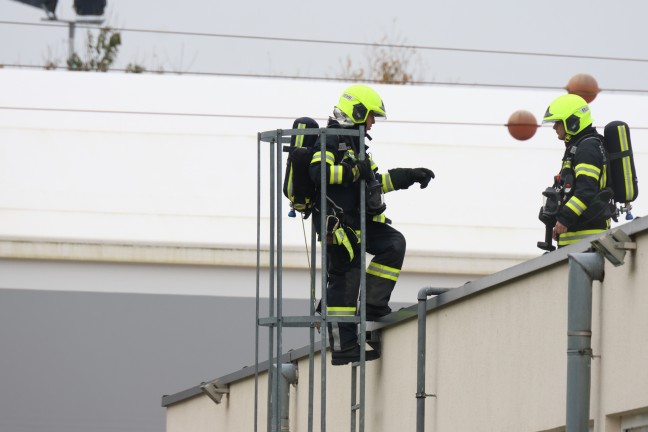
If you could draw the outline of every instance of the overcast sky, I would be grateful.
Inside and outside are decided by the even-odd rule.
[[[419,47],[393,55],[405,56],[416,80],[427,82],[563,87],[574,73],[592,73],[604,90],[648,90],[648,55],[645,48],[648,30],[644,22],[648,7],[644,0],[610,1],[564,1],[557,4],[515,0],[434,2],[378,0],[354,3],[283,1],[145,0],[107,0],[105,24],[122,29],[154,30],[366,43],[379,42]],[[371,47],[343,44],[298,43],[285,41],[145,33],[122,30],[123,43],[116,67],[123,68],[130,63],[143,64],[148,70],[327,77],[339,77],[345,69],[342,65],[351,56],[353,68],[366,67],[366,60],[377,52]],[[67,54],[67,28],[7,24],[13,22],[46,24],[44,11],[10,0],[0,0],[0,37],[6,42],[0,45],[0,64],[40,65],[51,59],[63,65]],[[60,0],[57,9],[58,19],[75,19],[71,0]],[[555,54],[568,57],[536,55],[496,54],[492,51]],[[76,40],[80,51],[87,29],[78,29]],[[571,55],[608,58],[604,59],[570,58]]]

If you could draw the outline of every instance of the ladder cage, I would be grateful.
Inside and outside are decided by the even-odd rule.
[[[361,231],[359,317],[327,317],[327,241],[320,242],[321,257],[320,268],[321,311],[319,317],[315,310],[317,243],[316,231],[311,219],[310,258],[310,310],[307,316],[284,316],[282,308],[283,298],[283,262],[282,258],[283,244],[283,205],[282,181],[284,145],[290,143],[291,137],[299,135],[318,135],[320,139],[320,149],[325,155],[327,138],[332,135],[358,137],[360,151],[359,160],[366,158],[364,142],[365,134],[364,125],[356,129],[321,128],[305,129],[279,129],[257,133],[257,257],[256,282],[254,432],[258,430],[259,393],[258,388],[260,364],[259,359],[260,327],[268,327],[268,353],[267,432],[282,431],[282,399],[280,395],[280,362],[291,362],[290,354],[283,353],[282,339],[283,327],[309,327],[308,432],[313,432],[314,420],[313,416],[315,368],[315,330],[318,325],[322,336],[319,342],[321,391],[320,432],[326,432],[326,415],[327,323],[335,321],[351,321],[359,324],[360,362],[352,366],[351,425],[352,432],[359,426],[359,432],[364,432],[365,388],[366,295],[366,241],[365,179],[360,179],[360,227]],[[262,282],[261,277],[261,247],[262,199],[264,186],[269,199],[268,264],[268,316],[261,317],[260,303]],[[319,217],[321,230],[319,239],[325,239],[327,207],[326,192],[326,158],[321,158],[322,170],[319,189],[320,199]],[[268,151],[268,172],[263,174],[262,157],[264,149]],[[356,380],[356,370],[359,370],[359,384]]]

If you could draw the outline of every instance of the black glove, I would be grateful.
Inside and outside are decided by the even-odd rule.
[[[408,188],[416,182],[420,183],[422,188],[426,188],[431,179],[434,178],[434,174],[431,170],[424,168],[417,168],[413,169],[407,168],[395,168],[388,171],[389,172],[392,184],[395,190],[406,189]]]
[[[415,182],[409,178],[411,177],[408,174],[410,169],[404,168],[396,168],[388,170],[394,190],[399,190],[408,188]]]
[[[373,171],[371,167],[371,162],[369,158],[365,158],[362,162],[358,160],[358,162],[356,166],[359,172],[359,178],[364,179],[367,181],[374,179],[374,175]]]
[[[430,170],[426,168],[415,168],[411,169],[409,174],[411,179],[415,182],[420,183],[420,188],[422,189],[426,188],[431,180],[435,177],[434,173]]]

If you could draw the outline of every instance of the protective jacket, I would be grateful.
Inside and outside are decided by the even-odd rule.
[[[338,206],[343,209],[346,223],[356,229],[360,229],[360,190],[357,183],[360,179],[360,172],[356,165],[359,154],[359,137],[343,136],[328,136],[325,156],[327,165],[326,179],[327,183],[327,196]],[[321,151],[316,151],[313,156],[309,170],[311,178],[316,185],[320,185],[321,173],[321,162],[322,156]],[[395,189],[391,181],[389,173],[383,174],[378,173],[378,167],[367,153],[375,177],[381,182],[383,192],[391,192]],[[372,221],[391,223],[383,213],[371,217]],[[328,128],[337,128],[341,127],[337,120],[330,118],[327,125]],[[318,193],[316,200],[317,204],[316,208],[320,209]],[[365,144],[365,152],[370,148]],[[314,223],[318,223],[317,218]]]
[[[606,211],[607,203],[601,192],[605,187],[607,182],[608,159],[603,143],[603,138],[593,126],[589,126],[578,134],[573,136],[567,141],[560,174],[555,178],[562,190],[562,205],[557,216],[557,220],[568,228],[568,232],[561,234],[558,243],[559,247],[574,243],[589,235],[604,231],[610,227],[609,215]]]
[[[360,258],[359,254],[360,224],[360,192],[359,183],[361,176],[360,168],[356,160],[359,154],[359,139],[356,137],[327,135],[326,155],[322,155],[320,150],[314,153],[309,170],[311,178],[316,185],[321,185],[321,159],[326,158],[326,168],[327,196],[338,207],[342,209],[344,216],[340,222],[346,228],[334,230],[332,243],[327,249],[327,316],[332,317],[356,316],[360,281]],[[399,277],[405,255],[406,243],[403,235],[387,223],[391,222],[382,213],[367,218],[366,231],[366,252],[374,256],[366,271],[366,314],[368,320],[373,320],[388,314],[391,310],[388,305],[391,293]],[[333,321],[328,324],[330,345],[334,353],[353,349],[358,346],[357,323]],[[389,174],[380,175],[378,169],[368,155],[371,169],[376,177],[381,182],[383,192],[395,191]],[[319,202],[321,195],[317,194],[313,221],[319,234],[320,230]],[[339,123],[334,119],[329,119],[328,128],[340,127]],[[328,214],[332,215],[332,205],[327,203]]]

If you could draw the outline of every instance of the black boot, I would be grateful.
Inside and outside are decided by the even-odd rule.
[[[360,361],[360,348],[358,344],[352,348],[346,350],[340,351],[332,351],[332,365],[344,365],[349,363],[358,362]],[[376,351],[372,350],[365,350],[365,361],[371,361],[380,358],[380,354]]]

